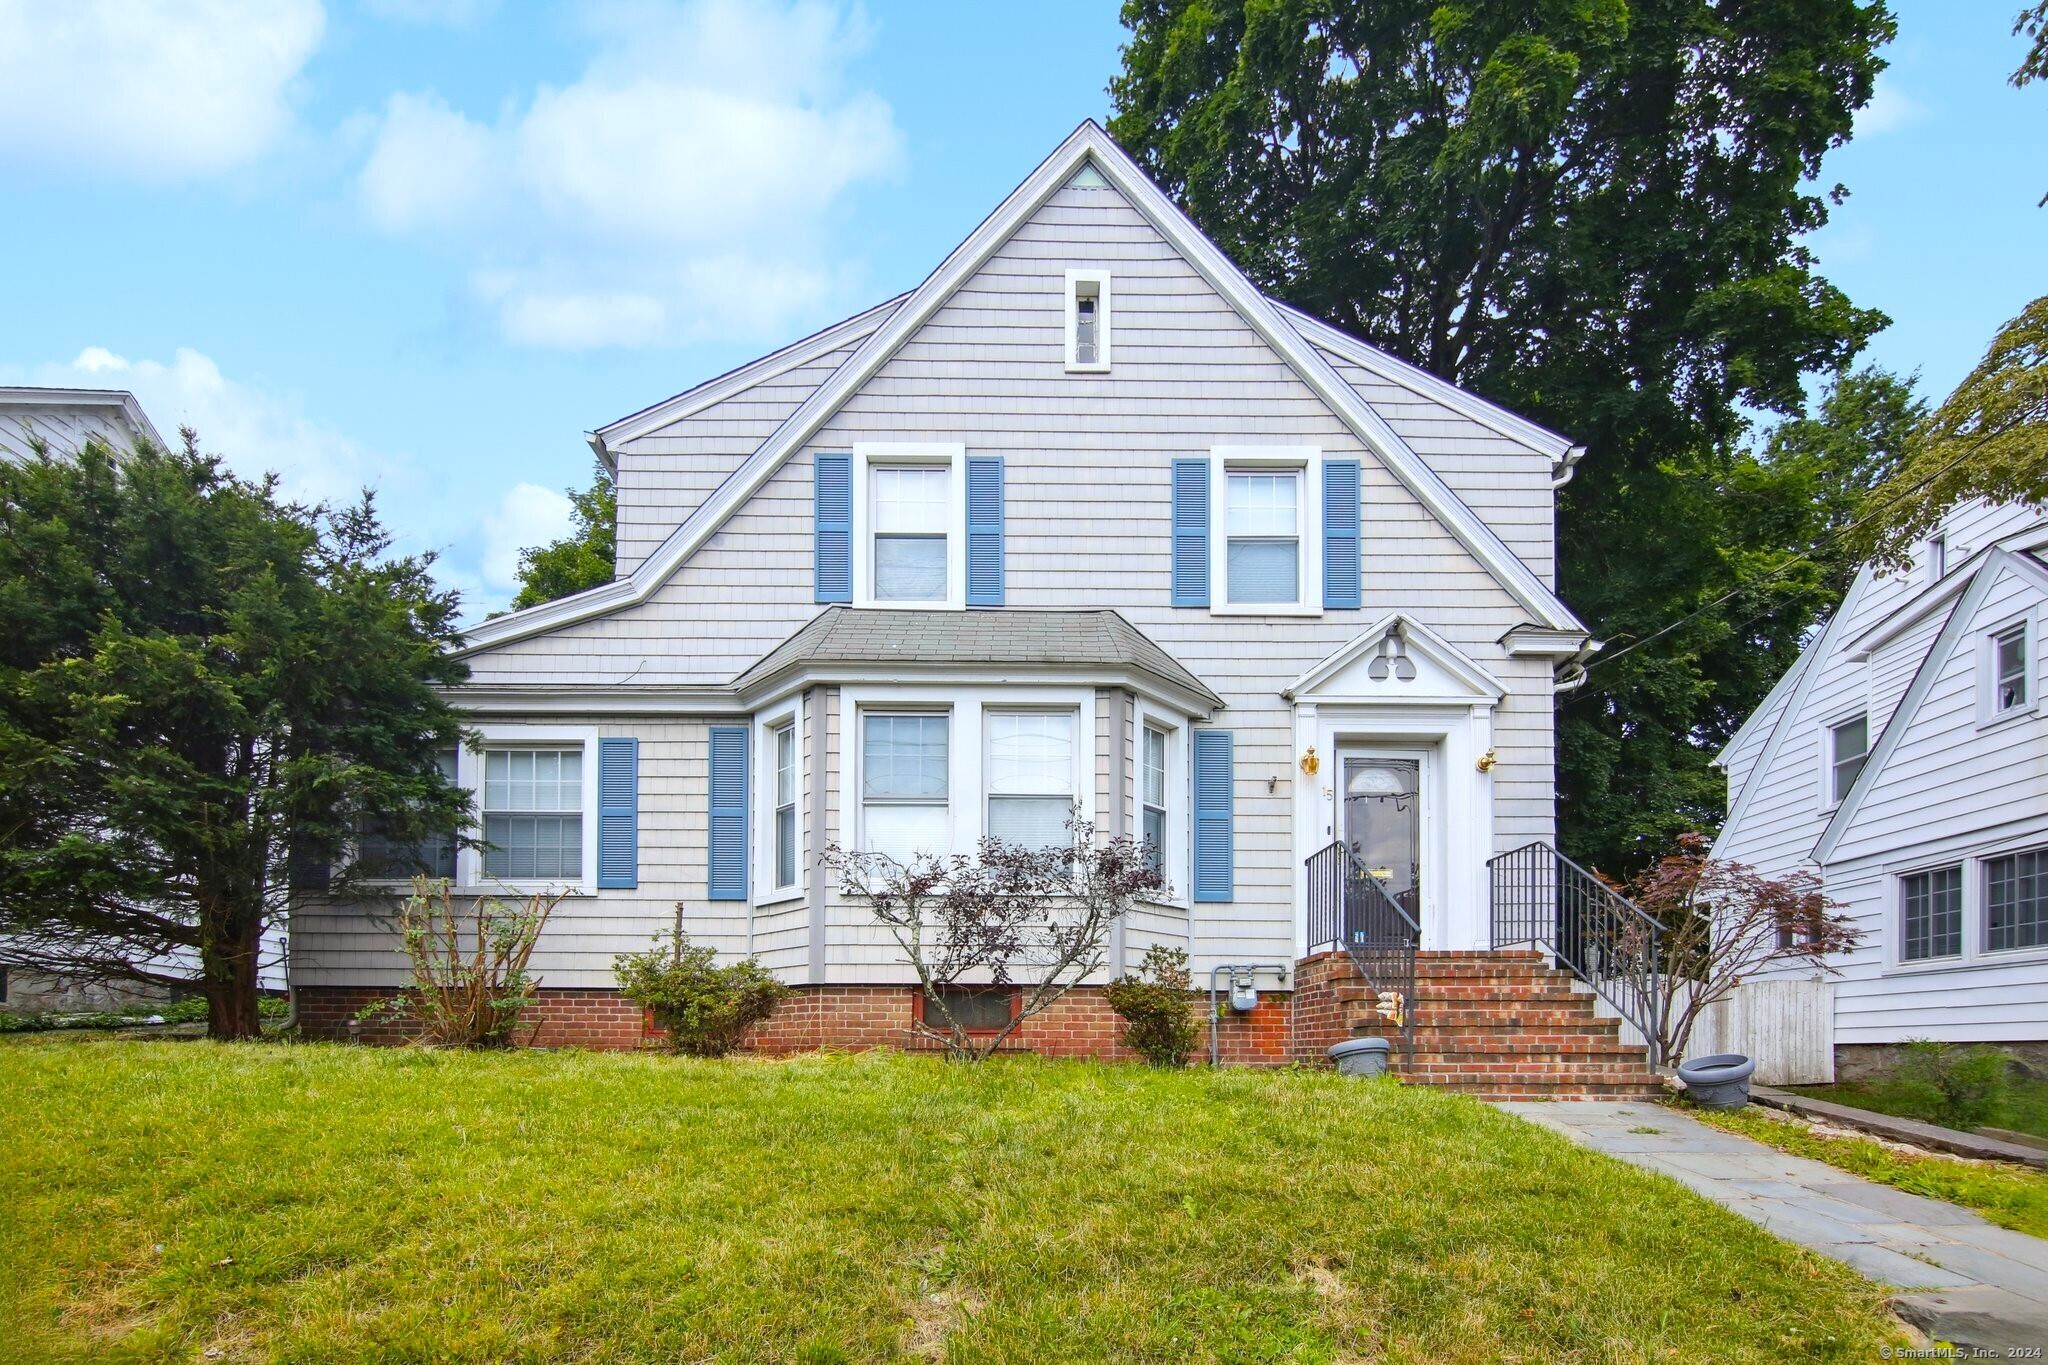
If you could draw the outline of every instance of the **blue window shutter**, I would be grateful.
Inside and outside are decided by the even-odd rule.
[[[637,887],[637,738],[603,738],[599,742],[597,887],[629,889]]]
[[[1210,599],[1209,570],[1209,462],[1203,459],[1177,459],[1172,462],[1171,482],[1172,496],[1172,572],[1171,605],[1178,607],[1207,607]]]
[[[819,453],[814,459],[814,555],[815,601],[822,603],[852,603],[852,524],[851,455],[846,453]]]
[[[1324,491],[1324,607],[1328,608],[1358,608],[1362,603],[1360,463],[1355,460],[1327,461],[1323,467]]]
[[[966,604],[970,606],[1001,606],[1004,601],[1004,463],[1002,457],[969,457],[966,461],[967,542]]]
[[[1194,837],[1193,842],[1194,901],[1201,902],[1228,902],[1234,900],[1234,836],[1233,825],[1234,771],[1233,732],[1198,728],[1193,734]]]
[[[748,831],[749,761],[749,727],[745,725],[718,725],[709,729],[709,826],[708,899],[713,900],[746,900],[750,854]]]

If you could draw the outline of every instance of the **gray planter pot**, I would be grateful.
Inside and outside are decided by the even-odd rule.
[[[1684,1083],[1688,1097],[1700,1107],[1710,1109],[1738,1109],[1749,1102],[1749,1082],[1756,1066],[1754,1059],[1740,1054],[1714,1054],[1681,1063],[1677,1069],[1678,1078]]]
[[[1368,1077],[1383,1075],[1388,1070],[1391,1048],[1391,1042],[1385,1038],[1369,1037],[1347,1040],[1333,1045],[1327,1051],[1327,1055],[1342,1075]]]

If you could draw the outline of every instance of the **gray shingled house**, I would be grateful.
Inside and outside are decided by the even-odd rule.
[[[1072,805],[1102,829],[1152,839],[1172,889],[1118,927],[1112,971],[1159,942],[1187,947],[1200,980],[1219,967],[1253,979],[1261,1004],[1218,1025],[1227,1058],[1284,1062],[1375,1023],[1366,998],[1390,986],[1415,1005],[1411,1071],[1500,1094],[1639,1093],[1650,1073],[1578,986],[1528,950],[1554,934],[1548,907],[1569,867],[1554,856],[1553,695],[1590,647],[1586,630],[1554,593],[1554,501],[1580,451],[1554,435],[1263,295],[1093,123],[1082,124],[918,288],[593,433],[618,485],[617,579],[608,586],[482,623],[465,648],[473,679],[460,693],[482,742],[447,761],[475,793],[487,849],[431,852],[459,888],[568,888],[534,963],[545,988],[543,1041],[631,1044],[640,1020],[612,994],[611,961],[673,920],[728,955],[753,954],[799,991],[757,1042],[764,1048],[897,1043],[919,1000],[892,941],[818,868],[829,843],[894,852],[972,850],[983,834],[1042,841]],[[292,968],[309,1028],[339,1032],[358,1005],[401,980],[396,943],[368,906],[305,896],[292,917]],[[1024,1048],[1110,1052],[1115,1034],[1099,995],[1087,988],[1019,1033]]]

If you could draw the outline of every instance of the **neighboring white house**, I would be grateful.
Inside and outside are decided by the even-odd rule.
[[[142,440],[161,445],[161,439],[133,395],[127,391],[33,387],[0,387],[0,459],[25,458],[39,445],[56,455],[73,455],[95,438],[117,451],[129,450]],[[4,963],[4,940],[0,940],[0,1005],[17,1011],[49,1009],[95,1009],[160,998],[163,993],[139,986],[88,983],[10,969]]]
[[[547,989],[587,992],[594,1012],[613,985],[612,959],[673,922],[728,955],[752,954],[799,990],[788,1038],[847,1043],[885,1040],[916,979],[884,932],[818,868],[827,845],[971,852],[982,835],[1052,839],[1070,803],[1102,830],[1153,838],[1172,889],[1120,928],[1112,971],[1158,942],[1188,948],[1199,981],[1221,966],[1255,967],[1261,989],[1285,993],[1313,947],[1306,861],[1340,838],[1418,921],[1423,952],[1489,949],[1487,860],[1554,835],[1553,689],[1588,634],[1553,591],[1555,491],[1579,453],[1571,443],[1264,296],[1092,122],[1064,141],[917,289],[593,433],[592,444],[618,477],[617,581],[479,625],[464,651],[473,676],[457,693],[481,744],[453,758],[494,848],[441,858],[461,890],[569,888],[532,963]],[[370,906],[309,899],[294,912],[292,962],[309,1026],[342,1028],[356,1005],[402,980],[397,943]],[[1026,1030],[1026,1044],[1087,1049],[1085,1040]]]
[[[114,450],[128,450],[143,440],[161,446],[164,442],[131,393],[121,390],[27,387],[0,387],[0,458],[23,458],[40,442],[54,453],[75,453],[91,439],[99,439]]]
[[[1951,511],[1904,571],[1860,570],[1837,612],[1717,759],[1729,778],[1730,811],[1713,852],[1773,873],[1812,868],[1865,933],[1862,945],[1840,961],[1840,978],[1803,980],[1783,971],[1744,989],[1778,1001],[1778,1022],[1759,1022],[1745,1041],[1762,1056],[1787,1047],[1815,1058],[1815,1028],[1832,1031],[1817,1052],[1819,1065],[1851,1075],[1882,1062],[1895,1045],[1914,1038],[2006,1044],[2038,1061],[2048,1054],[2048,714],[2042,710],[2039,636],[2048,595],[2048,516],[2038,509],[1974,502]]]

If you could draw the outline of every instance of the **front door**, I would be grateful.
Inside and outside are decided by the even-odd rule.
[[[1420,863],[1421,829],[1420,760],[1345,754],[1341,759],[1342,776],[1341,831],[1355,868],[1378,882],[1382,890],[1419,925],[1421,917]]]

